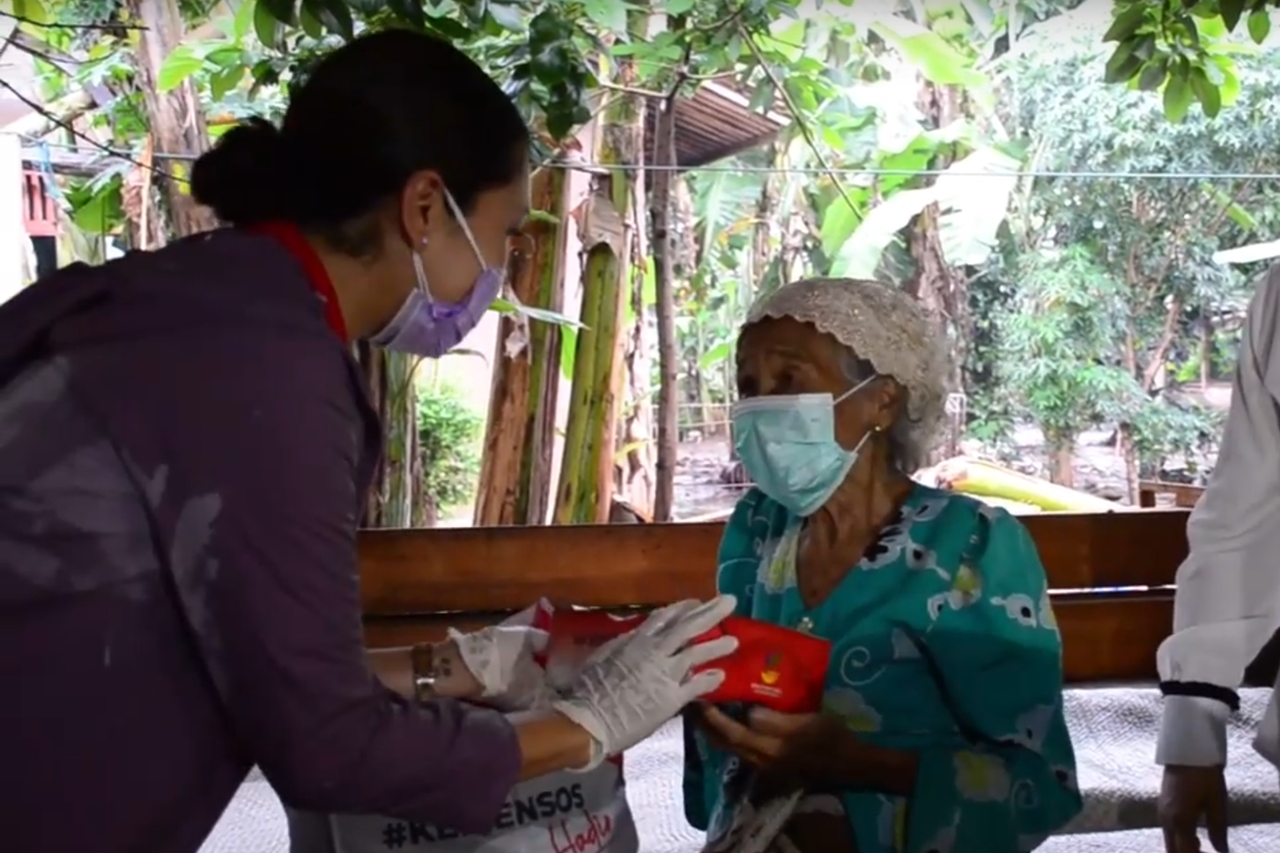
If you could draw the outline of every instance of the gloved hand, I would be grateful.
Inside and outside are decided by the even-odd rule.
[[[704,604],[692,599],[657,610],[635,630],[607,642],[588,659],[566,696],[550,703],[552,708],[587,730],[596,744],[587,770],[643,740],[676,715],[688,703],[717,688],[725,677],[720,670],[705,670],[691,677],[690,671],[733,652],[739,640],[728,635],[705,643],[689,645],[695,638],[713,628],[734,611],[737,600],[727,594]]]
[[[533,615],[539,605],[533,605],[495,626],[468,633],[449,630],[449,639],[456,647],[461,660],[482,687],[481,698],[489,699],[503,710],[527,709],[546,705],[551,691],[545,683],[545,671],[534,660],[534,656],[544,652],[547,641],[547,632],[531,627]]]

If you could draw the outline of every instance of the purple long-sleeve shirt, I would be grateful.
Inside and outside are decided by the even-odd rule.
[[[363,657],[356,545],[357,518],[378,451],[378,428],[348,350],[326,325],[320,303],[297,259],[270,237],[224,230],[93,268],[69,267],[0,307],[0,776],[0,832],[5,850],[48,853],[191,853],[198,849],[253,764],[258,764],[286,804],[306,810],[385,814],[479,833],[490,827],[518,774],[519,750],[513,729],[500,714],[448,701],[417,708],[379,685]]]

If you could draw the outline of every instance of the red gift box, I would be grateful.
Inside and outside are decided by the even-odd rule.
[[[782,713],[811,713],[820,710],[831,652],[831,642],[825,639],[755,619],[732,616],[696,640],[703,642],[727,635],[737,637],[739,646],[730,656],[709,662],[702,669],[724,670],[725,680],[716,690],[701,698],[713,704],[738,703],[763,706]]]
[[[760,705],[784,713],[810,713],[820,710],[832,645],[825,639],[748,617],[730,616],[714,629],[698,637],[695,642],[703,642],[727,635],[735,636],[740,643],[733,654],[706,664],[702,669],[717,669],[725,671],[725,682],[702,700],[718,704],[738,703]],[[639,627],[650,614],[644,612],[620,617],[598,610],[557,609],[543,603],[535,612],[532,626],[549,632],[545,653],[538,662],[546,668],[552,685],[565,689],[583,663],[597,648],[615,637]]]

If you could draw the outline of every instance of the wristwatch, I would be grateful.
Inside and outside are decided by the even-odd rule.
[[[438,675],[434,657],[434,645],[429,643],[417,644],[411,648],[411,662],[414,698],[419,703],[427,701],[435,696]]]

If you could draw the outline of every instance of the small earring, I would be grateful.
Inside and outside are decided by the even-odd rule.
[[[423,236],[420,241],[421,246],[425,248],[428,244],[430,238]]]
[[[883,432],[883,427],[879,424],[875,424],[873,428],[873,433],[879,434]]]

